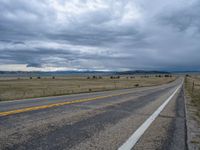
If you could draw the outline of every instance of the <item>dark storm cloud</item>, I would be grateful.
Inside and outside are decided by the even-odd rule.
[[[48,49],[42,48],[44,49],[39,48],[37,49],[14,49],[16,50],[10,49],[6,49],[2,55],[0,55],[0,60],[10,61],[10,63],[17,64],[15,63],[23,64],[27,64],[27,67],[42,67],[42,64],[49,64],[53,65],[56,63],[59,65],[66,65],[65,63],[68,61],[73,61],[76,57],[77,59],[80,57],[79,54],[78,54],[74,52],[70,52],[66,50],[58,49]],[[62,58],[64,59],[61,59]]]
[[[200,3],[196,0],[189,2],[185,0],[175,0],[163,1],[157,0],[149,2],[144,0],[125,0],[123,1],[117,0],[114,4],[112,0],[92,1],[88,0],[84,1],[64,0],[46,0],[42,1],[38,0],[32,0],[28,1],[24,0],[1,0],[0,5],[0,64],[5,66],[8,64],[25,64],[27,68],[32,67],[38,68],[53,67],[57,68],[62,67],[80,69],[113,70],[144,69],[162,69],[173,70],[177,69],[181,70],[190,68],[195,69],[200,69],[200,57],[199,53],[200,45],[199,41],[200,35],[200,16],[198,12],[200,11]]]
[[[176,27],[179,31],[183,32],[190,28],[196,28],[199,33],[200,31],[200,3],[198,0],[196,3],[190,4],[189,9],[186,7],[180,10],[174,10],[174,12],[172,13],[167,14],[163,14],[163,22],[167,24],[172,25],[175,29]]]

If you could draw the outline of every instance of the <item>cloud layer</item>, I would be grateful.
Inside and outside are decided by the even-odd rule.
[[[200,1],[196,0],[170,0],[166,1],[162,0],[149,1],[143,0],[51,0],[14,0],[0,0],[0,70],[96,70],[132,70],[136,69],[163,70],[200,70],[200,11]]]

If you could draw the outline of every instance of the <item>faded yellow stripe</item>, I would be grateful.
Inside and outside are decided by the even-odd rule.
[[[53,107],[66,105],[85,102],[101,99],[111,97],[123,95],[131,93],[132,92],[127,92],[125,93],[116,94],[105,96],[101,96],[90,98],[76,100],[64,102],[57,103],[45,105],[40,106],[36,106],[30,107],[19,109],[8,111],[0,112],[0,116],[4,116],[11,115],[19,113],[31,111],[36,110],[44,109]]]

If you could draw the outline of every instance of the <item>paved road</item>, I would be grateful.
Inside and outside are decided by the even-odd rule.
[[[30,150],[34,149],[71,149],[75,150],[84,149],[82,150],[106,149],[110,150],[120,148],[124,149],[123,145],[127,146],[126,141],[131,142],[130,143],[136,140],[136,144],[133,145],[132,149],[157,149],[182,150],[186,149],[186,135],[184,105],[183,93],[181,85],[183,80],[181,77],[175,81],[165,85],[150,87],[146,87],[134,89],[129,89],[73,95],[24,100],[5,102],[0,102],[0,149],[10,149],[21,150],[26,149]],[[166,104],[162,110],[152,123],[148,125],[143,134],[142,135],[143,124],[151,117],[155,114],[164,103]],[[138,140],[134,137],[131,139],[130,137],[139,135]]]

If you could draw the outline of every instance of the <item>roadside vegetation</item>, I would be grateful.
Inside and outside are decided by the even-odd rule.
[[[187,125],[188,137],[187,135],[188,141],[188,149],[200,149],[200,111],[200,76],[195,75],[191,76],[192,75],[186,75],[185,82],[185,90],[186,101],[187,113]]]
[[[131,76],[92,76],[73,76],[59,77],[55,76],[51,77],[42,77],[38,76],[36,77],[4,78],[0,78],[0,101],[11,100],[40,97],[49,96],[65,95],[69,94],[89,92],[100,91],[119,89],[128,88],[132,88],[158,85],[170,82],[176,79],[176,77],[172,76],[159,75]]]
[[[196,119],[200,121],[200,76],[194,76],[186,75],[185,81],[185,85],[187,92],[187,93],[191,98],[192,105],[197,109],[196,114],[196,115],[198,118]]]

